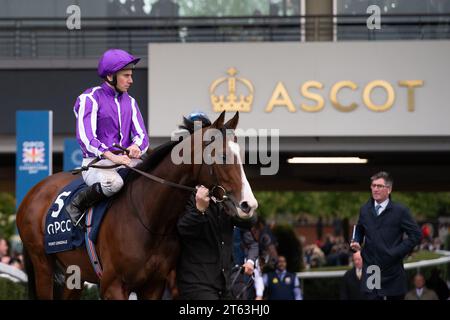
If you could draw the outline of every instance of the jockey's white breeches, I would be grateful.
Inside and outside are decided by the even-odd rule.
[[[90,186],[98,182],[100,182],[103,193],[108,197],[109,197],[118,192],[122,188],[124,183],[123,180],[117,171],[125,166],[121,166],[113,169],[106,169],[90,168],[86,171],[82,171],[82,176],[87,185]],[[114,163],[108,159],[104,159],[94,164],[100,166],[107,166],[114,165]],[[82,166],[87,166],[94,158],[84,158],[82,162]],[[138,159],[131,159],[131,166],[133,167],[142,162],[142,160]]]

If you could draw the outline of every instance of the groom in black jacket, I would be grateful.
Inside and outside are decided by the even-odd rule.
[[[420,243],[421,233],[419,226],[412,217],[408,208],[401,204],[392,201],[390,195],[392,190],[393,180],[387,172],[380,172],[371,177],[371,184],[372,198],[360,208],[359,218],[354,238],[350,245],[352,249],[356,251],[360,250],[364,261],[362,288],[368,299],[377,300],[398,300],[403,298],[408,288],[406,274],[403,267],[403,259]],[[403,238],[406,233],[407,238]]]
[[[177,227],[181,245],[181,251],[177,269],[177,284],[180,294],[180,299],[191,300],[208,300],[231,299],[230,286],[231,267],[233,266],[232,251],[234,226],[249,229],[255,220],[239,220],[228,215],[220,203],[210,202],[209,191],[206,187],[200,186],[187,204],[186,211],[178,220]]]

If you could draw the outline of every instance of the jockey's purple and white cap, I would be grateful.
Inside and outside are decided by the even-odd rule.
[[[102,56],[99,61],[97,70],[98,74],[101,78],[105,78],[107,75],[114,74],[122,69],[128,65],[131,64],[135,65],[139,62],[140,58],[137,58],[125,51],[120,49],[108,49]]]

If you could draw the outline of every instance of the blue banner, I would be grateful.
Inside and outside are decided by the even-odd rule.
[[[26,194],[33,186],[48,176],[52,174],[52,152],[53,148],[52,141],[53,125],[52,127],[53,115],[52,111],[16,111],[16,194],[16,208],[18,208]]]
[[[69,171],[73,169],[81,167],[82,162],[83,158],[83,155],[79,144],[75,138],[71,138],[69,139],[65,139],[64,142],[64,147],[63,170],[65,171]]]

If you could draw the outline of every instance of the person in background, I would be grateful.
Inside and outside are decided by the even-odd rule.
[[[259,269],[257,265],[258,263],[259,245],[253,236],[250,230],[242,229],[235,226],[233,236],[233,245],[234,273],[232,273],[233,293],[235,298],[246,300],[254,300],[252,299],[262,300],[264,288],[262,282],[262,277]]]
[[[403,259],[420,243],[421,231],[417,223],[412,217],[407,207],[390,199],[393,185],[393,180],[387,172],[379,172],[371,177],[371,187],[372,197],[360,208],[359,219],[355,231],[355,237],[350,244],[352,250],[357,251],[361,250],[363,261],[363,289],[369,300],[403,300],[407,289],[407,282],[406,275],[403,265]],[[379,281],[375,281],[374,272],[378,272]],[[371,265],[370,274],[367,270]]]
[[[279,254],[276,270],[272,272],[267,273],[263,275],[263,279],[265,288],[265,294],[268,300],[303,300],[302,296],[299,280],[295,273],[288,272],[286,269],[287,265],[286,258]]]
[[[0,262],[2,263],[9,264],[11,257],[10,259],[9,252],[9,246],[7,240],[4,238],[0,237]]]
[[[340,300],[366,300],[366,297],[362,290],[361,286],[363,262],[361,255],[359,250],[352,255],[353,263],[353,268],[347,271],[344,275],[341,282],[340,293]]]
[[[438,300],[438,296],[437,295],[433,290],[429,289],[425,286],[425,279],[423,275],[419,273],[415,275],[414,280],[414,284],[415,288],[409,291],[405,296],[405,300]]]

